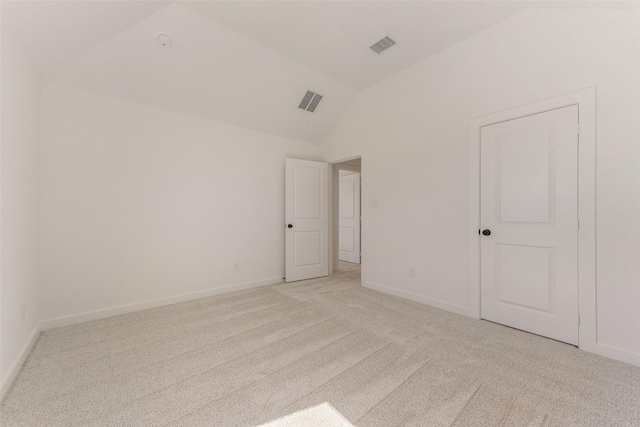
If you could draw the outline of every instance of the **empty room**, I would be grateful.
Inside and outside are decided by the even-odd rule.
[[[0,426],[640,426],[640,1],[128,1],[0,1]]]

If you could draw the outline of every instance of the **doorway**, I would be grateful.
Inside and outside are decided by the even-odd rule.
[[[578,345],[578,255],[577,251],[578,227],[578,107],[573,105],[483,127],[481,131],[480,150],[480,222],[481,318],[572,344]]]
[[[333,230],[333,271],[358,269],[361,262],[362,233],[361,220],[361,180],[362,166],[360,157],[333,164]]]
[[[352,247],[343,252],[350,252],[354,255],[358,255],[359,259],[352,258],[348,261],[339,261],[339,220],[340,170],[362,177],[362,154],[338,158],[329,163],[290,158],[285,160],[285,275],[283,279],[287,282],[296,281],[325,276],[332,274],[336,271],[362,271],[363,255],[362,210],[359,209],[362,195],[362,183],[360,179],[356,187],[354,181],[352,199],[355,205],[351,216],[352,221],[358,220],[358,224],[350,223],[348,228],[343,221],[343,227],[352,229]]]
[[[358,172],[343,170],[339,170],[338,203],[338,247],[339,251],[338,255],[339,261],[349,262],[355,264],[360,264],[360,173]]]
[[[532,117],[544,112],[557,111],[572,107],[578,111],[578,123],[574,122],[573,131],[577,152],[575,163],[577,170],[577,206],[574,211],[575,229],[570,231],[578,236],[574,246],[578,262],[572,267],[577,273],[577,299],[572,297],[576,315],[572,315],[575,326],[572,341],[584,350],[612,357],[612,350],[597,341],[595,214],[595,171],[596,87],[591,87],[483,116],[471,120],[469,124],[469,243],[470,293],[468,315],[477,319],[486,318],[486,307],[481,305],[483,282],[482,277],[491,267],[482,264],[482,256],[493,256],[483,240],[496,236],[489,227],[483,227],[481,207],[481,180],[488,179],[482,175],[481,150],[482,131],[495,125],[523,118]],[[502,265],[517,266],[518,260],[508,260],[510,255],[521,260],[529,255],[534,256],[537,267],[533,269],[535,276],[542,276],[538,270],[546,265],[551,270],[557,269],[548,259],[552,250],[547,250],[547,257],[541,256],[541,250],[554,246],[545,244],[536,245],[540,250],[533,249],[527,255],[528,248],[513,248],[516,253],[506,254]],[[542,297],[546,291],[527,295],[516,287],[507,290],[506,298],[513,300],[512,304],[537,305],[539,314],[547,309]],[[513,201],[538,191],[539,187],[531,191],[519,191],[509,196]],[[545,219],[541,214],[543,210],[537,208],[529,211],[526,215],[535,214],[534,220],[541,221]],[[499,266],[492,271],[497,275],[502,274],[502,279],[508,279],[512,272],[506,270],[503,275]],[[564,255],[564,250],[555,249],[556,254]],[[494,200],[497,209],[501,209],[500,201]],[[535,311],[536,307],[522,307],[526,310]],[[506,154],[515,156],[524,155],[514,152]],[[520,281],[517,286],[526,285],[526,281]],[[496,193],[504,190],[496,185]],[[494,258],[500,248],[495,247]],[[525,175],[533,170],[522,170]],[[492,234],[481,234],[485,229]],[[513,191],[520,184],[510,187]],[[520,215],[518,210],[510,213]],[[495,153],[497,160],[501,154]],[[502,244],[496,240],[496,246]],[[530,262],[526,267],[531,269]],[[547,334],[533,331],[542,335]]]

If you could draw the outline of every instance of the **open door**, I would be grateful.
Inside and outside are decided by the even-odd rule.
[[[288,282],[326,276],[329,274],[329,205],[328,201],[329,171],[329,165],[325,163],[295,159],[286,159],[285,174],[285,281]]]
[[[353,263],[360,264],[360,173],[347,171],[340,171],[339,184],[339,260]]]

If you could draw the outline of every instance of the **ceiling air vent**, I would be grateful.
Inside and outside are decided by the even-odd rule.
[[[395,45],[397,43],[389,37],[387,36],[382,39],[371,46],[370,45],[370,49],[379,54]]]
[[[307,91],[300,104],[298,107],[303,110],[311,112],[314,112],[319,103],[323,97],[323,96],[313,92]]]

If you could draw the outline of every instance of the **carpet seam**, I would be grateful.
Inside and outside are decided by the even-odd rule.
[[[245,333],[253,331],[277,322],[291,315],[296,314],[313,309],[313,307],[305,307],[298,311],[290,313],[282,317],[250,329],[243,331],[222,339],[208,341],[199,347],[179,354],[168,358],[157,361],[117,375],[114,379],[130,375],[158,364],[175,359],[190,353],[196,352],[206,346],[216,343],[220,343],[234,338]],[[77,393],[80,388],[84,385],[90,384],[94,381],[87,381],[77,386],[75,389],[62,394],[56,395],[55,398],[59,398]],[[308,326],[313,327],[331,318],[327,318]],[[306,328],[296,332],[294,332],[296,333],[303,332]],[[39,399],[40,403],[48,399]],[[63,369],[72,369],[70,368],[60,368]],[[140,349],[145,347],[136,347]]]
[[[312,353],[306,355],[284,366],[277,370],[272,372],[265,376],[223,395],[192,411],[163,425],[165,427],[186,417],[197,412],[228,396],[229,394],[239,392],[252,386],[258,382],[266,379],[286,369],[292,365],[310,357],[314,356],[314,353],[323,349],[337,342],[338,341],[356,333],[360,331],[366,331],[363,329],[357,329],[336,339],[319,348]]]

